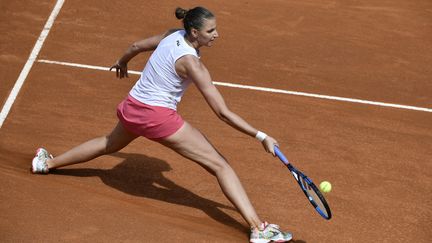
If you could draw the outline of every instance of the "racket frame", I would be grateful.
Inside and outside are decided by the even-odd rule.
[[[292,165],[285,156],[279,149],[276,145],[274,148],[275,153],[280,160],[284,163],[291,173],[303,192],[311,204],[315,209],[324,219],[329,220],[332,216],[330,208],[327,202],[322,194],[318,188],[309,177],[299,170]],[[310,187],[320,199],[327,212],[327,216],[321,209],[311,196],[308,195],[307,191],[307,187]],[[304,181],[307,184],[303,184]]]

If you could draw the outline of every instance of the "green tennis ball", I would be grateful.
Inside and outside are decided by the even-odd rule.
[[[324,181],[320,183],[320,190],[325,193],[326,193],[330,192],[332,188],[331,183],[327,181]]]

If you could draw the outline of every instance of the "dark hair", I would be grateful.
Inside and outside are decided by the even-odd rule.
[[[198,6],[192,9],[186,10],[180,7],[176,8],[175,13],[177,19],[183,19],[184,30],[185,29],[188,35],[189,33],[190,35],[192,27],[198,30],[199,30],[203,27],[204,19],[209,19],[214,18],[214,16],[210,11],[203,7]]]

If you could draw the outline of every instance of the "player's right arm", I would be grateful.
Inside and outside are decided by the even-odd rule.
[[[226,104],[221,94],[213,83],[209,72],[202,62],[196,57],[190,55],[186,55],[178,60],[176,63],[176,70],[178,75],[184,79],[189,79],[194,82],[195,85],[201,93],[210,107],[217,116],[220,119],[235,129],[252,137],[255,137],[258,131],[242,118],[238,115],[230,110]],[[279,144],[274,138],[268,136],[261,142],[267,152],[274,154],[274,146]]]
[[[117,77],[120,78],[128,77],[127,68],[127,64],[131,59],[137,55],[142,52],[155,50],[161,41],[163,39],[167,36],[179,29],[171,29],[162,34],[153,36],[145,39],[134,42],[125,52],[122,56],[110,69],[111,70],[115,67]]]

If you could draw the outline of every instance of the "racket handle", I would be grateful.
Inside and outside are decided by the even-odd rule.
[[[288,159],[284,156],[284,155],[279,149],[277,146],[274,146],[274,151],[278,158],[286,165],[290,164],[289,163]]]

